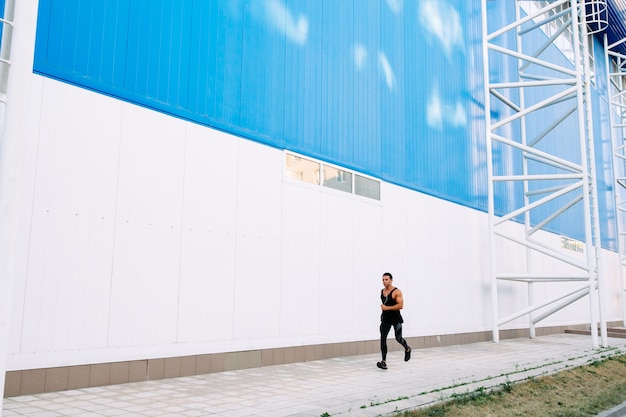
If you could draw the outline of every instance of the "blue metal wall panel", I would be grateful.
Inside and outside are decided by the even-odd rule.
[[[609,45],[626,38],[626,0],[607,0],[607,16],[608,26],[606,30]],[[617,49],[623,54],[626,54],[626,44],[620,44]]]
[[[5,0],[0,0],[0,17],[3,18],[5,17]],[[0,43],[2,40],[2,33],[4,29],[4,24],[0,24]]]
[[[596,153],[595,157],[598,194],[598,205],[600,216],[600,231],[603,246],[613,250],[618,250],[618,240],[617,220],[614,213],[617,213],[615,196],[613,162],[613,150],[611,132],[610,108],[607,92],[608,70],[605,59],[602,39],[594,38],[595,74],[595,84],[596,88],[592,90],[593,127]]]
[[[380,0],[91,0],[40,0],[34,66],[35,72],[273,146],[292,150],[370,174],[384,180],[486,211],[487,185],[480,1],[459,0],[426,0],[403,2]],[[557,149],[570,159],[580,150],[566,141],[575,122],[545,141],[546,150]],[[499,212],[521,205],[521,186],[501,185],[496,207]],[[514,152],[496,147],[496,170],[503,173],[519,170],[522,158]],[[490,24],[513,20],[514,2],[487,2]],[[516,73],[515,64],[507,60],[494,63],[495,77],[510,81]],[[554,222],[553,230],[579,237],[582,225]],[[499,106],[492,109],[493,119],[504,116],[507,110]],[[538,118],[548,120],[554,115],[546,114]],[[599,161],[611,156],[601,153]]]
[[[6,4],[5,0],[0,0],[0,17],[4,18],[5,16],[5,4]]]
[[[291,149],[347,166],[399,184],[479,208],[475,200],[476,184],[484,184],[485,172],[478,171],[469,150],[482,137],[472,134],[467,103],[479,100],[467,86],[467,74],[480,68],[469,68],[466,36],[468,16],[479,17],[479,2],[406,2],[403,10],[395,7],[402,4],[384,1],[233,1],[113,0],[76,2],[69,0],[41,0],[34,71],[279,147]],[[442,20],[450,13],[455,17],[452,40],[441,39],[429,24],[429,12],[435,11]],[[471,45],[478,45],[480,31],[472,31]],[[433,101],[440,108],[432,115]]]

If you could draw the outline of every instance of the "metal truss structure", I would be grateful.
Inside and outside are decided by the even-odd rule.
[[[626,38],[610,44],[605,33],[604,40],[605,61],[608,76],[607,87],[609,89],[610,123],[613,147],[613,171],[616,185],[615,190],[618,232],[619,272],[623,317],[626,318],[626,291],[624,283],[626,262],[626,58],[623,47],[626,42]]]
[[[562,0],[540,1],[515,0],[516,14],[514,21],[497,25],[487,20],[489,0],[482,0],[484,76],[488,174],[489,178],[488,205],[490,235],[492,308],[493,312],[493,340],[498,343],[501,326],[526,316],[529,320],[530,337],[535,337],[535,324],[588,295],[591,328],[596,329],[599,322],[602,347],[607,345],[607,330],[603,311],[602,280],[598,270],[598,256],[601,245],[599,231],[590,84],[594,76],[587,43],[590,32],[603,30],[606,26],[602,6],[606,12],[606,0]],[[582,253],[570,254],[564,248],[564,240],[546,238],[547,224],[571,211],[575,207],[582,216],[580,222],[584,223],[584,239],[575,241]],[[528,304],[500,318],[500,292],[510,285],[527,285]],[[566,123],[578,136],[579,157],[572,158],[558,152],[558,147],[545,146],[545,142],[559,136],[559,131]],[[514,271],[508,270],[497,260],[510,255],[511,245],[524,254]],[[510,209],[503,203],[512,190],[523,190],[523,203]],[[536,300],[539,286],[549,283],[552,292],[546,299]],[[509,154],[516,162],[503,167],[502,157]],[[592,346],[598,347],[598,331],[592,331]],[[558,48],[567,59],[555,59],[554,48]],[[556,268],[544,268],[546,261],[560,266]],[[510,79],[498,80],[496,74],[506,74]],[[507,72],[496,68],[513,68]],[[496,215],[498,201],[502,207]],[[540,121],[547,125],[538,127]]]

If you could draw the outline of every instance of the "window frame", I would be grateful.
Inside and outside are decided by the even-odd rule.
[[[350,196],[370,202],[382,203],[382,181],[379,179],[354,170],[349,169],[338,165],[329,163],[312,157],[303,155],[292,151],[285,150],[283,153],[282,165],[283,163],[283,180],[292,183],[307,186],[319,190],[324,190],[331,193],[346,196]],[[289,165],[289,157],[297,158],[298,161],[302,161],[305,167],[310,161],[312,165],[317,164],[316,174],[318,178],[308,176],[304,173],[295,176],[291,174],[295,172]],[[378,185],[377,195],[377,198],[371,195],[361,194],[357,194],[357,176]],[[333,187],[329,181],[336,177],[325,178],[326,167],[340,174],[345,178],[349,176],[350,188],[349,192],[344,186]]]

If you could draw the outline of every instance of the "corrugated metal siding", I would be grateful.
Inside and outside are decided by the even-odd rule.
[[[596,88],[591,90],[593,119],[593,127],[595,146],[598,204],[600,216],[604,220],[600,222],[600,231],[603,246],[614,250],[618,249],[618,237],[615,213],[616,213],[615,187],[612,155],[613,155],[611,131],[610,126],[610,110],[607,98],[607,74],[608,70],[604,57],[603,40],[594,37],[595,72],[595,84]]]
[[[607,0],[608,23],[608,27],[606,31],[609,44],[611,44],[626,38],[626,0]],[[626,45],[622,44],[618,48],[621,53],[626,54]]]
[[[5,0],[0,0],[0,17],[3,18],[4,18],[5,6]],[[2,40],[2,33],[4,28],[4,24],[0,24],[0,43]]]
[[[127,0],[77,3],[67,0],[41,0],[39,15],[35,71],[278,147],[291,149],[368,173],[387,180],[481,209],[482,203],[476,199],[476,184],[486,181],[484,169],[477,171],[470,148],[482,138],[475,135],[468,116],[473,103],[480,99],[468,87],[467,74],[477,69],[468,67],[469,45],[479,44],[478,2],[404,2],[370,1],[219,1]],[[445,22],[445,13],[454,13],[453,43],[428,29],[425,3]],[[432,100],[438,100],[439,120],[426,120]],[[463,121],[449,121],[451,113],[457,109]],[[467,33],[474,37],[464,43]]]
[[[487,189],[480,1],[428,0],[405,2],[346,0],[238,0],[104,0],[100,1],[40,0],[34,71],[46,75],[279,148],[289,149],[364,172],[388,181],[485,211]],[[512,21],[514,2],[488,2],[489,22]],[[498,185],[505,188],[498,193],[497,210],[519,205],[522,197],[520,186]],[[503,173],[519,169],[521,156],[496,147],[496,169]],[[571,123],[544,145],[568,153],[579,151],[561,139],[571,137]],[[495,63],[493,70],[501,79],[513,80],[517,71],[513,62]],[[579,235],[579,227],[565,223],[553,225],[557,231]],[[494,119],[506,113],[506,108],[492,108]],[[539,119],[554,117],[548,112]]]

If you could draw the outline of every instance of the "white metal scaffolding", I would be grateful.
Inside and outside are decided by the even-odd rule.
[[[535,337],[535,324],[588,295],[592,345],[598,347],[597,325],[599,321],[602,347],[607,345],[606,323],[603,311],[601,276],[598,272],[598,255],[601,243],[599,231],[590,86],[594,75],[587,44],[590,30],[603,30],[606,26],[602,21],[604,1],[592,0],[515,1],[516,15],[513,21],[488,22],[488,0],[482,0],[482,6],[488,181],[488,206],[490,238],[493,326],[493,340],[498,343],[500,327],[522,317],[528,317],[530,336]],[[564,236],[558,241],[545,238],[548,224],[566,214],[573,212],[580,213],[580,224],[584,226],[584,239],[577,241],[583,254],[571,254],[564,250]],[[527,286],[528,302],[526,306],[500,316],[501,303],[499,291],[505,288],[504,281]],[[560,131],[565,125],[577,136],[578,158],[570,157],[574,152],[558,152],[558,147],[544,146],[546,141],[559,139]],[[520,249],[524,259],[518,263],[517,270],[505,269],[499,260],[508,256],[511,246]],[[549,283],[556,294],[539,301],[537,287]],[[523,200],[513,207],[506,200],[518,190],[523,192]],[[567,272],[555,273],[543,266],[545,259],[562,266],[554,269]],[[511,223],[519,224],[524,229],[521,234]],[[503,155],[507,155],[514,163],[505,164]],[[557,48],[562,54],[551,53]],[[540,122],[546,122],[545,126],[536,126]]]
[[[622,317],[626,320],[626,291],[624,283],[626,262],[626,142],[626,55],[623,47],[626,43],[626,39],[622,39],[609,45],[606,33],[604,39],[605,60],[608,78],[607,85],[610,103],[610,123],[614,157],[613,166],[616,206],[616,218],[618,229],[617,243],[619,255],[619,273],[622,309]]]

